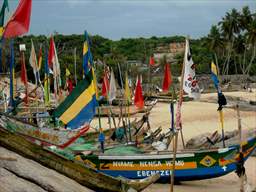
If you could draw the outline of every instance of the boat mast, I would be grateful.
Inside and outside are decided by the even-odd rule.
[[[174,138],[173,143],[173,159],[171,173],[171,183],[170,192],[172,192],[174,191],[173,187],[174,185],[174,180],[175,164],[177,151],[178,139],[178,134],[180,130],[181,132],[181,139],[182,137],[183,138],[182,129],[182,127],[181,126],[178,130],[176,126],[176,129],[173,129]],[[183,86],[184,78],[185,62],[185,56],[187,55],[184,55],[184,60],[183,60],[181,76],[180,86],[179,97],[178,106],[180,106],[181,107],[183,99]],[[183,143],[183,148],[184,146],[184,140],[182,139]],[[178,112],[177,110],[176,114]],[[188,37],[187,38],[188,40]],[[177,122],[177,119],[176,120]]]
[[[76,86],[77,84],[77,73],[76,64],[77,66],[76,57],[76,46],[74,49],[74,70],[75,82]]]
[[[237,112],[238,126],[239,142],[240,142],[239,153],[240,154],[242,154],[243,150],[242,149],[243,144],[242,146],[242,134],[241,119],[239,105],[237,102],[236,109]],[[244,192],[244,188],[245,174],[242,174],[240,177],[240,192]],[[243,156],[242,157],[243,159]]]

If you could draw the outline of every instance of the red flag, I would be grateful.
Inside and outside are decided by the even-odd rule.
[[[163,88],[163,92],[167,92],[168,91],[170,86],[172,82],[172,78],[171,76],[169,64],[166,64],[165,67],[165,71],[163,85],[162,90]]]
[[[27,83],[27,74],[26,70],[25,61],[22,56],[21,63],[21,80],[24,84],[26,87]]]
[[[145,107],[144,106],[144,100],[142,92],[141,81],[140,83],[140,78],[138,78],[136,87],[135,91],[135,95],[134,102],[136,106],[136,107],[141,108]]]
[[[102,85],[102,96],[107,97],[109,89],[109,82],[107,72],[104,72],[104,75]]]
[[[151,55],[149,62],[149,63],[152,67],[155,63],[154,57],[152,56]]]
[[[4,35],[3,33],[4,38],[8,38],[15,37],[21,35],[22,35],[28,32],[30,24],[30,20],[32,4],[32,0],[20,0],[20,2],[15,12],[12,16],[10,20],[8,22],[4,30]]]
[[[50,42],[50,44],[48,56],[48,64],[50,68],[53,68],[54,56],[55,56],[54,45],[54,41],[53,37],[51,37]]]

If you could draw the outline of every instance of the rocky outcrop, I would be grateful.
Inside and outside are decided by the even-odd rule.
[[[92,191],[82,186],[73,180],[39,164],[29,159],[24,158],[19,155],[4,148],[0,147],[0,157],[10,157],[18,160],[0,160],[0,184],[1,182],[0,192],[35,192],[43,192],[47,191],[52,192],[87,192]]]

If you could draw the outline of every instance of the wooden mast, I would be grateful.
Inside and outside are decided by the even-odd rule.
[[[236,108],[237,112],[238,126],[239,141],[240,143],[239,153],[242,153],[243,149],[242,151],[242,134],[241,119],[239,105],[237,102]],[[243,173],[240,178],[240,192],[244,192],[244,186],[245,176]]]
[[[178,137],[179,129],[176,133],[174,128],[173,130],[174,135],[173,146],[173,159],[171,173],[171,181],[170,192],[173,192],[174,190],[173,185],[174,187],[174,179],[175,165],[176,157],[178,142]],[[185,56],[187,55],[184,55],[183,63],[182,66],[181,79],[180,83],[179,100],[178,105],[181,106],[183,99],[183,86],[184,78],[185,62]],[[181,133],[181,134],[183,139],[182,131]],[[187,36],[186,40],[188,38]],[[180,129],[181,131],[181,126]],[[176,120],[177,122],[177,119]]]

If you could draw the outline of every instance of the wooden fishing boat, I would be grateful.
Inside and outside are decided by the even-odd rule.
[[[154,182],[160,178],[159,174],[154,175],[142,180],[131,180],[123,178],[115,178],[102,173],[91,167],[76,161],[67,158],[51,151],[50,150],[37,145],[31,142],[19,135],[10,132],[5,129],[0,128],[0,145],[5,147],[18,153],[21,155],[36,161],[40,163],[45,166],[55,170],[60,173],[65,175],[70,178],[75,180],[82,185],[83,185],[94,190],[101,191],[125,192],[126,191],[141,191]]]
[[[78,129],[72,130],[68,130],[64,128],[57,128],[52,125],[48,124],[47,123],[47,127],[39,127],[36,125],[22,120],[17,118],[17,117],[6,115],[8,114],[0,114],[0,125],[2,128],[7,130],[11,132],[15,132],[26,137],[30,140],[39,145],[45,146],[49,146],[54,145],[59,147],[60,148],[65,148],[87,131],[89,130],[89,125],[85,125],[84,127]]]
[[[146,152],[130,155],[124,154],[112,155],[107,153],[107,150],[104,154],[100,154],[94,153],[87,155],[84,153],[79,154],[76,158],[81,160],[86,164],[92,166],[101,172],[102,172],[115,177],[121,176],[126,178],[135,179],[140,179],[159,173],[160,175],[160,181],[165,182],[169,182],[172,168],[173,152],[152,152],[146,153]],[[183,181],[207,179],[218,177],[228,174],[236,169],[239,157],[239,145],[235,145],[229,147],[204,150],[195,150],[181,151],[177,153],[175,164],[175,181]],[[253,137],[244,142],[243,141],[242,150],[244,161],[247,159],[256,147],[256,136]]]

